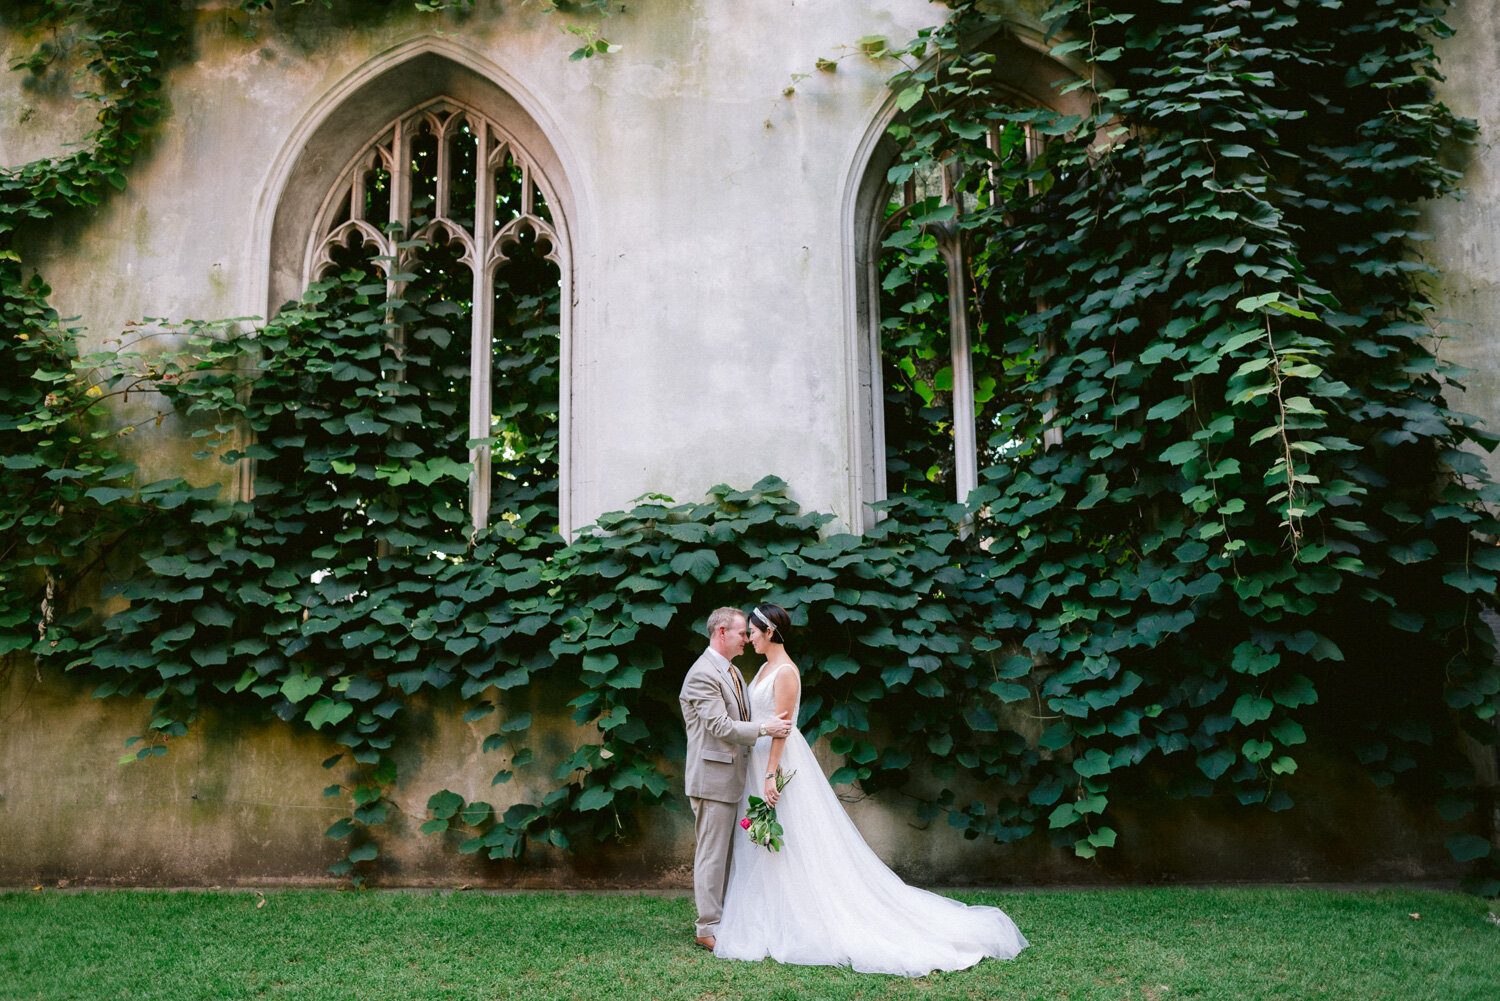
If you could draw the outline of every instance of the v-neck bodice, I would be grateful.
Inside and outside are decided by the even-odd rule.
[[[763,721],[772,719],[778,714],[775,705],[775,679],[781,671],[785,671],[788,665],[784,664],[770,671],[762,670],[748,688],[752,721]],[[794,705],[791,718],[794,725],[797,721],[797,713],[800,708],[800,689],[797,701]]]

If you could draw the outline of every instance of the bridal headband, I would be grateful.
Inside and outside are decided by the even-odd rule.
[[[763,631],[769,632],[773,630],[774,626],[765,616],[761,614],[758,608],[751,610],[751,619],[756,622]]]

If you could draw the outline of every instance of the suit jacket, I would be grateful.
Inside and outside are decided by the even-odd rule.
[[[741,720],[733,684],[720,664],[706,650],[687,672],[679,697],[687,733],[685,784],[688,797],[738,804],[745,790],[745,769],[749,760],[748,749],[758,740],[760,724]]]

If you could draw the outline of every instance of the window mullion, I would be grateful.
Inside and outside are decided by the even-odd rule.
[[[451,159],[449,146],[451,138],[450,132],[456,120],[453,116],[434,129],[437,142],[436,159],[436,199],[432,218],[449,218],[451,189],[450,165]]]
[[[966,296],[967,258],[960,233],[942,239],[943,255],[947,266],[952,380],[952,416],[954,432],[954,465],[957,500],[963,503],[977,487],[977,440],[969,315]]]
[[[400,239],[404,240],[409,238],[411,186],[411,153],[409,135],[405,122],[399,121],[395,125],[392,143],[392,186],[390,212],[390,222],[400,227]]]
[[[365,171],[361,169],[356,169],[351,180],[349,195],[349,216],[350,220],[366,221],[364,212],[367,193],[365,181]]]
[[[408,237],[407,229],[410,217],[410,194],[411,188],[409,139],[405,124],[398,119],[393,128],[390,145],[390,203],[388,211],[388,223],[400,228],[392,232],[391,225],[386,226],[388,246],[382,249],[389,259],[386,263],[388,302],[402,295],[406,283],[389,280],[391,274],[405,271],[412,251],[397,250],[397,245]],[[405,338],[404,328],[392,323],[392,337],[398,362],[404,358]],[[387,311],[387,322],[392,322],[393,316]]]
[[[870,289],[871,305],[868,324],[869,379],[872,416],[871,461],[874,465],[871,499],[876,502],[887,500],[888,494],[888,472],[887,465],[883,365],[883,345],[879,295],[881,284],[879,238],[886,231],[876,228],[877,237],[873,242],[877,248],[866,263],[866,287]],[[877,521],[884,514],[877,511],[873,516]]]
[[[488,122],[480,120],[477,126],[476,180],[476,201],[474,243],[476,258],[487,266],[490,259],[490,251],[494,237],[495,191],[494,178],[494,166],[490,163],[492,138]]]
[[[492,380],[493,273],[490,268],[476,261],[474,268],[471,351],[471,379],[469,433],[471,439],[486,438],[490,435]],[[470,493],[472,520],[476,531],[483,530],[487,524],[490,501],[492,469],[492,445],[479,444],[470,449],[470,459],[473,465]]]
[[[490,133],[487,121],[479,120],[476,131],[476,199],[473,241],[474,278],[472,310],[470,420],[470,438],[485,438],[490,436],[493,410],[493,271],[489,250],[494,238],[494,174],[489,162]],[[469,451],[474,473],[470,486],[471,515],[476,532],[486,528],[492,488],[492,445],[479,445]]]

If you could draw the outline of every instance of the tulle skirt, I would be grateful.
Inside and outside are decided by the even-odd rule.
[[[1029,944],[1011,919],[999,908],[967,905],[903,883],[867,846],[832,789],[804,737],[794,729],[783,748],[781,768],[798,773],[783,790],[776,816],[784,831],[784,848],[776,853],[750,841],[746,830],[736,828],[724,909],[717,933],[716,956],[744,960],[771,958],[787,964],[850,966],[856,971],[918,977],[936,970],[962,970],[987,957],[1012,959]],[[754,748],[740,815],[744,817],[749,793],[761,794],[771,738],[762,738]]]

